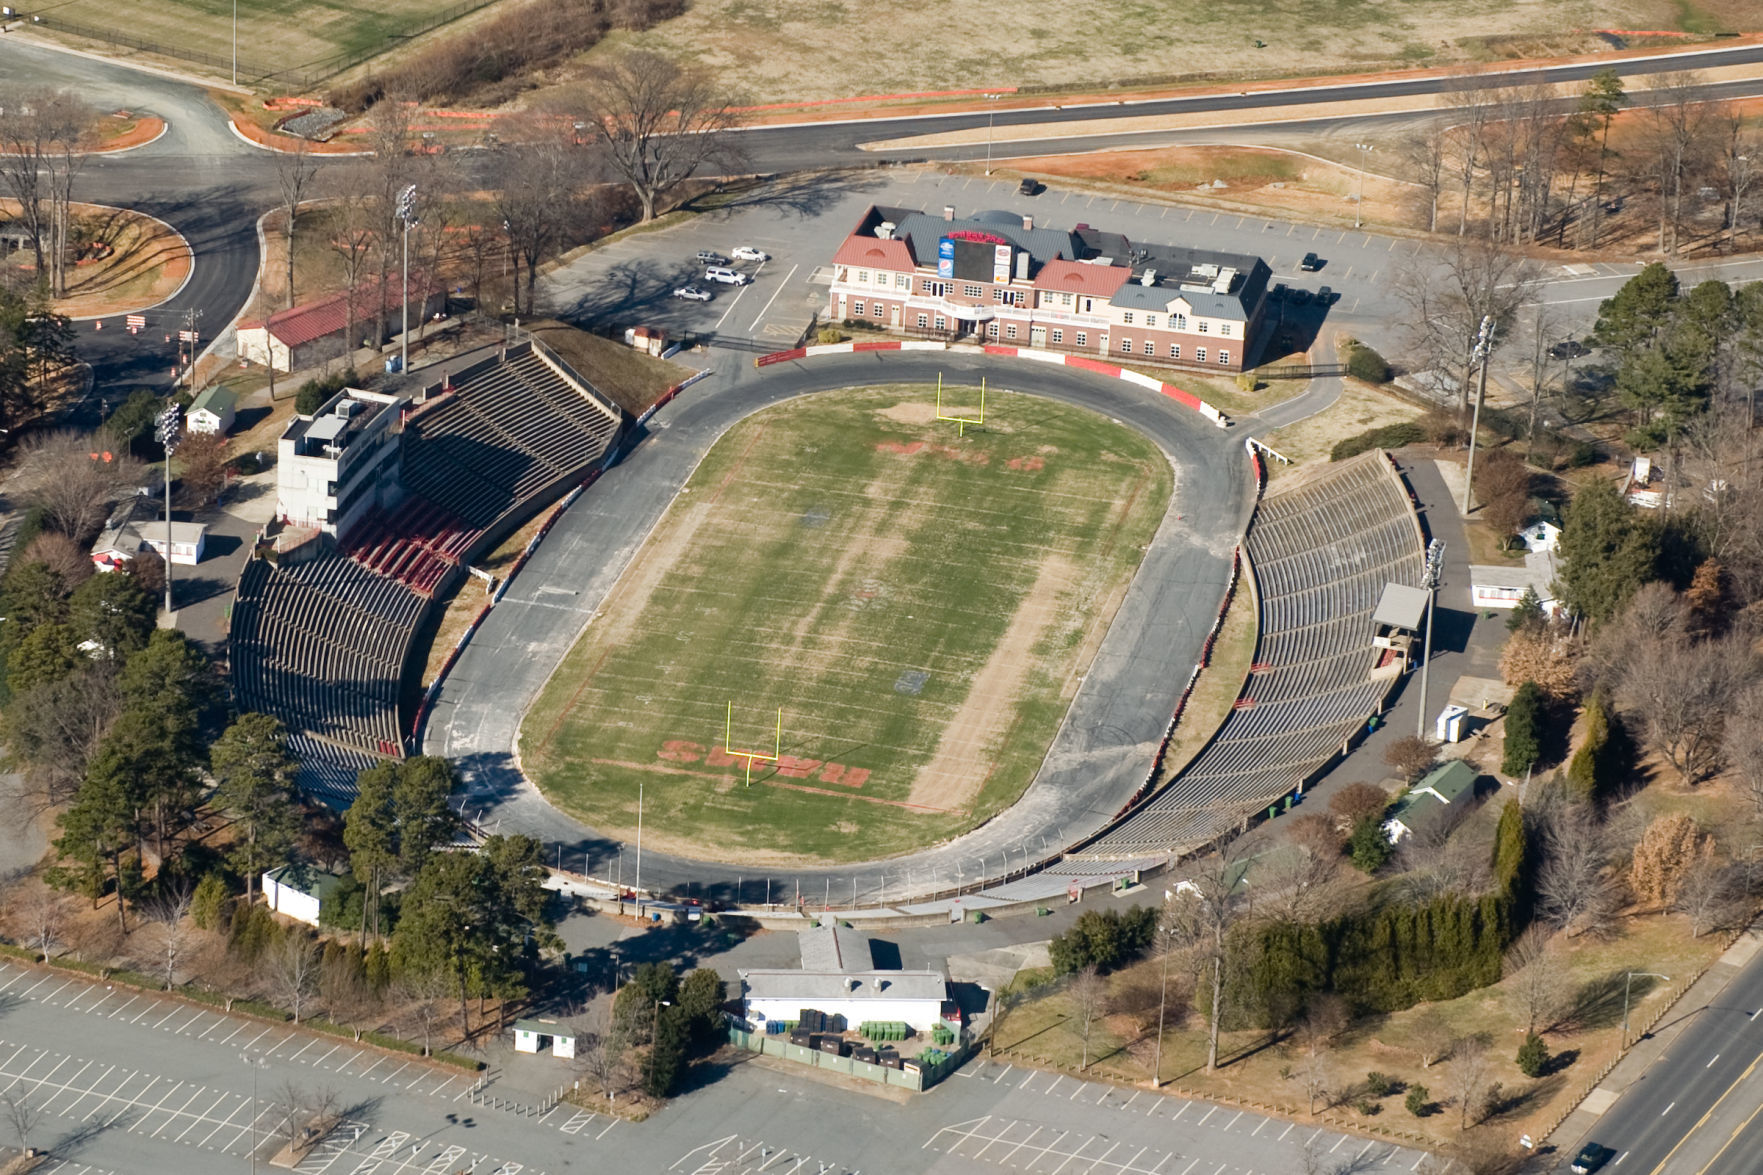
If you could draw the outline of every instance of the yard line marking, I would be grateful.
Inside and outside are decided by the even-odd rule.
[[[758,328],[778,296],[781,294],[799,267],[798,263],[794,265],[762,308],[759,315],[755,318],[749,329],[749,334],[754,333]]]

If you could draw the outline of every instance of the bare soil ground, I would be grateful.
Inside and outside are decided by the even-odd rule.
[[[188,244],[168,224],[136,212],[76,203],[72,212],[80,233],[99,247],[98,253],[71,266],[68,276],[68,295],[55,301],[55,310],[74,318],[122,314],[150,307],[170,297],[188,278],[193,258]],[[34,256],[27,250],[18,250],[0,261],[0,268],[16,271],[29,282],[35,273]],[[18,216],[19,205],[16,201],[0,198],[0,221]]]

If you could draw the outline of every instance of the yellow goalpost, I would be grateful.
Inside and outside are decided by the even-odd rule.
[[[774,751],[768,754],[755,750],[740,750],[732,747],[732,701],[729,701],[725,713],[725,737],[723,747],[724,753],[732,757],[745,759],[745,784],[750,788],[752,767],[755,762],[777,763],[781,757],[781,706],[777,711],[774,741]]]
[[[963,436],[967,425],[984,425],[986,380],[982,377],[977,418],[945,414],[942,406],[943,386],[942,373],[938,374],[935,420],[958,423],[958,436]]]

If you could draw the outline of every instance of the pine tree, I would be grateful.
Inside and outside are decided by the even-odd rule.
[[[228,858],[246,880],[246,902],[252,901],[254,880],[262,871],[284,860],[298,828],[292,782],[296,764],[286,745],[286,735],[280,721],[269,715],[247,712],[232,723],[211,748],[210,761],[224,805],[236,818],[239,835],[234,839]]]
[[[1544,695],[1535,682],[1527,681],[1518,688],[1506,712],[1504,723],[1505,732],[1502,771],[1507,775],[1515,778],[1524,775],[1533,767],[1541,753],[1542,726],[1546,719]]]
[[[1648,520],[1639,517],[1608,481],[1597,480],[1580,489],[1568,507],[1558,547],[1561,562],[1560,587],[1565,602],[1572,611],[1595,623],[1611,618],[1637,587],[1653,578],[1660,548],[1657,532]]]

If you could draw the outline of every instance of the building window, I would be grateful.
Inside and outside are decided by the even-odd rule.
[[[910,289],[912,280],[910,275],[902,273],[895,275],[895,287],[901,289]]]
[[[852,312],[853,316],[863,316],[866,312],[864,301],[854,301],[852,304]]]
[[[1145,317],[1145,325],[1148,327],[1155,327],[1157,324],[1157,315],[1152,313],[1147,313]]]
[[[1171,344],[1169,348],[1169,358],[1179,360],[1181,356],[1181,346],[1178,344]]]
[[[1016,307],[1026,308],[1027,304],[1027,297],[1025,292],[1021,291],[1017,291],[1013,293],[1011,300]]]
[[[983,296],[983,287],[975,284],[963,284],[962,291],[964,296],[972,298],[978,298]]]
[[[1208,333],[1209,323],[1205,320],[1198,320],[1196,329],[1198,333]]]
[[[1218,363],[1222,365],[1228,365],[1230,361],[1230,354],[1228,350],[1220,350],[1218,354]]]
[[[1050,335],[1051,342],[1056,345],[1063,343],[1063,330],[1056,328],[1051,330]]]
[[[859,270],[857,274],[856,280],[858,284],[868,284],[870,280],[870,272],[867,270]]]
[[[1123,324],[1130,325],[1134,324],[1134,313],[1129,311],[1123,313],[1122,318]]]
[[[1143,353],[1147,356],[1154,356],[1155,352],[1155,344],[1151,341],[1147,340],[1143,345]]]
[[[1197,347],[1195,353],[1197,361],[1202,363],[1206,361],[1206,347]]]
[[[999,332],[998,324],[994,321],[988,325],[987,332],[991,338],[997,339]]]
[[[1231,333],[1231,325],[1228,323],[1222,323],[1220,327],[1220,334],[1228,337]]]
[[[1184,314],[1175,313],[1170,315],[1169,322],[1170,328],[1179,330],[1183,330],[1187,329],[1187,320]]]
[[[928,315],[921,313],[916,316],[916,325],[918,329],[926,329],[928,326]]]
[[[1080,347],[1087,346],[1087,332],[1081,331],[1075,332],[1075,345]]]
[[[872,315],[877,318],[881,318],[884,313],[884,306],[882,302],[877,301],[872,304]]]
[[[947,329],[946,318],[942,315],[937,315],[935,319],[935,329],[940,331]]]
[[[1061,304],[1066,307],[1071,307],[1073,304],[1073,294],[1064,292],[1061,296]]]
[[[927,279],[924,284],[924,292],[929,295],[937,297],[944,297],[947,291],[947,284],[940,281],[933,281]]]
[[[1132,350],[1132,340],[1123,338],[1120,344],[1120,349],[1122,353],[1130,353]]]
[[[1007,325],[1005,329],[1005,336],[1010,339],[1014,339],[1018,337],[1018,325],[1013,323]]]

